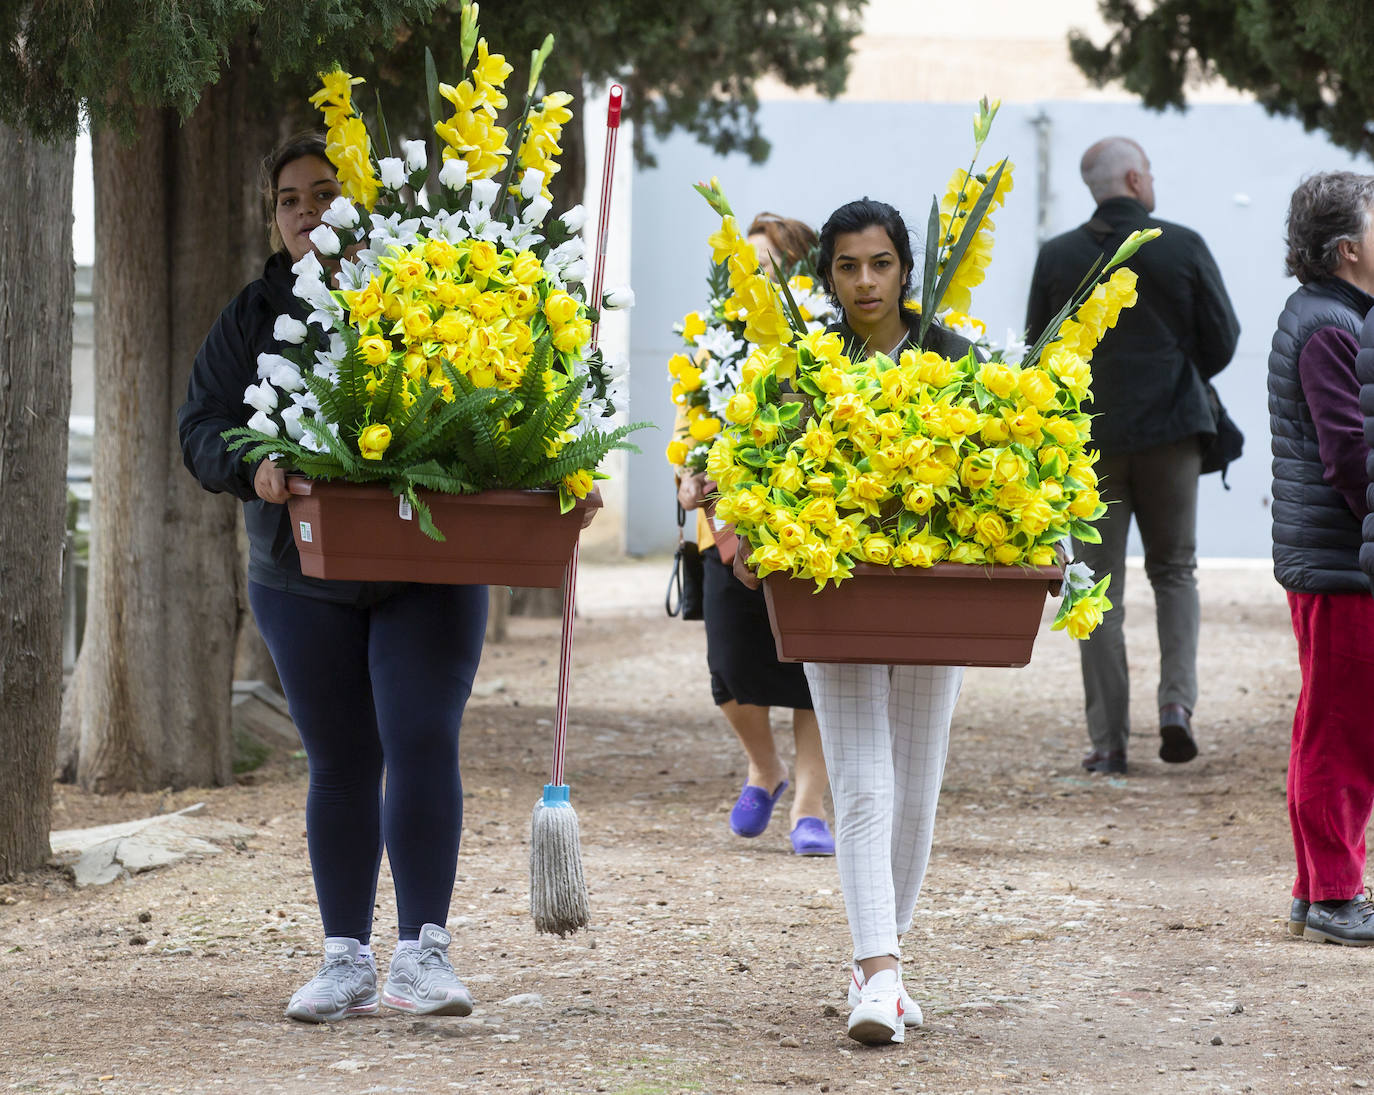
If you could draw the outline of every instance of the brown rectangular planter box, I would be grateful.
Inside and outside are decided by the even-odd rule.
[[[942,563],[929,568],[856,565],[850,578],[816,593],[814,582],[773,574],[763,580],[765,596],[779,660],[850,663],[1022,667],[1029,662],[1047,594],[1060,588],[1061,567],[978,566]]]
[[[310,480],[297,476],[288,477],[290,516],[304,574],[323,579],[555,587],[562,587],[566,568],[581,531],[603,504],[596,490],[566,514],[560,514],[557,491],[492,490],[468,496],[420,491],[445,541],[434,541],[421,532],[417,516],[403,517],[401,501],[387,487]]]

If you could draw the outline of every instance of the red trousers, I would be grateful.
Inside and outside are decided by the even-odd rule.
[[[1365,834],[1374,806],[1374,597],[1364,593],[1312,594],[1287,593],[1303,679],[1294,720],[1287,783],[1287,798],[1297,865],[1293,896],[1313,901],[1349,899],[1364,890]]]

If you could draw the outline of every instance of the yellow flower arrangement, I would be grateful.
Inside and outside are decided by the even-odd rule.
[[[849,577],[855,564],[926,567],[945,561],[976,565],[1053,566],[1066,539],[1098,542],[1092,522],[1106,511],[1096,489],[1090,418],[1080,407],[1089,394],[1091,350],[1135,297],[1135,276],[1120,265],[1157,231],[1134,234],[1091,281],[1019,364],[970,354],[956,361],[919,349],[852,360],[837,333],[802,332],[785,293],[761,278],[727,213],[710,241],[714,258],[728,260],[731,289],[748,310],[756,347],[705,466],[718,485],[717,520],[732,523],[753,547],[752,563],[761,577],[775,572],[814,581],[818,589]],[[982,281],[991,230],[984,216],[1012,187],[1006,162],[987,174],[957,172],[944,202],[931,209],[936,232],[928,236],[923,318],[944,312],[954,292],[957,311],[968,312],[967,290]],[[1055,626],[1080,639],[1095,627],[1107,607],[1105,579],[1095,584],[1078,563],[1067,569],[1063,604]],[[997,108],[983,102],[974,124],[979,149]],[[702,191],[718,212],[729,208],[715,183]]]
[[[438,184],[419,199],[429,176],[428,141],[402,141],[401,154],[377,157],[352,89],[363,81],[344,72],[321,73],[321,89],[311,96],[327,126],[326,153],[336,168],[342,191],[310,238],[330,270],[311,252],[293,266],[303,323],[290,315],[278,319],[278,330],[292,334],[278,352],[259,357],[259,380],[244,395],[257,411],[246,428],[225,434],[249,461],[270,455],[313,478],[387,482],[414,505],[424,531],[440,539],[416,487],[459,493],[501,488],[557,490],[564,512],[593,488],[599,462],[637,425],[598,431],[590,422],[613,415],[612,375],[590,341],[598,311],[615,300],[587,301],[581,207],[553,219],[547,181],[556,170],[561,127],[571,119],[566,92],[535,93],[553,36],[533,53],[523,111],[509,128],[498,123],[512,66],[478,34],[476,4],[464,2],[461,15],[462,80],[439,84],[429,58],[431,110],[449,102],[452,116],[431,119],[439,150]],[[517,136],[515,156],[506,143]]]

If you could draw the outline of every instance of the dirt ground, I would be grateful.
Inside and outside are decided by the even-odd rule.
[[[11,1005],[0,1014],[0,1090],[55,1092],[669,1092],[868,1091],[1256,1092],[1361,1090],[1374,1083],[1366,997],[1374,988],[1374,952],[1294,940],[1285,930],[1292,861],[1284,803],[1286,745],[1298,679],[1284,598],[1263,566],[1205,566],[1200,758],[1173,769],[1155,759],[1153,609],[1139,568],[1128,576],[1128,626],[1138,731],[1128,778],[1087,777],[1076,764],[1084,748],[1076,651],[1065,637],[1043,630],[1029,668],[969,671],[956,717],[931,869],[905,949],[908,986],[927,1016],[902,1047],[864,1048],[844,1037],[848,936],[833,860],[792,857],[781,820],[753,842],[731,836],[725,818],[744,774],[742,756],[709,700],[701,625],[667,620],[660,609],[666,563],[584,567],[568,766],[592,905],[591,928],[566,939],[536,935],[528,911],[529,813],[549,772],[558,622],[515,619],[509,642],[488,648],[464,730],[465,831],[452,913],[453,959],[479,1001],[471,1018],[414,1020],[391,1012],[314,1028],[281,1017],[289,992],[315,970],[320,939],[303,837],[304,762],[284,754],[233,788],[99,799],[58,787],[55,829],[134,818],[204,800],[210,816],[240,822],[257,834],[206,858],[77,891],[55,870],[0,888],[0,969]],[[384,877],[375,938],[383,961],[394,938],[393,903]]]

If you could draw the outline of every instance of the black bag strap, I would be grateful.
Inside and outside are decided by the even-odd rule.
[[[665,611],[669,617],[677,617],[682,609],[682,598],[683,594],[681,568],[685,540],[683,532],[685,521],[685,511],[679,501],[676,506],[678,527],[677,544],[664,603]]]

